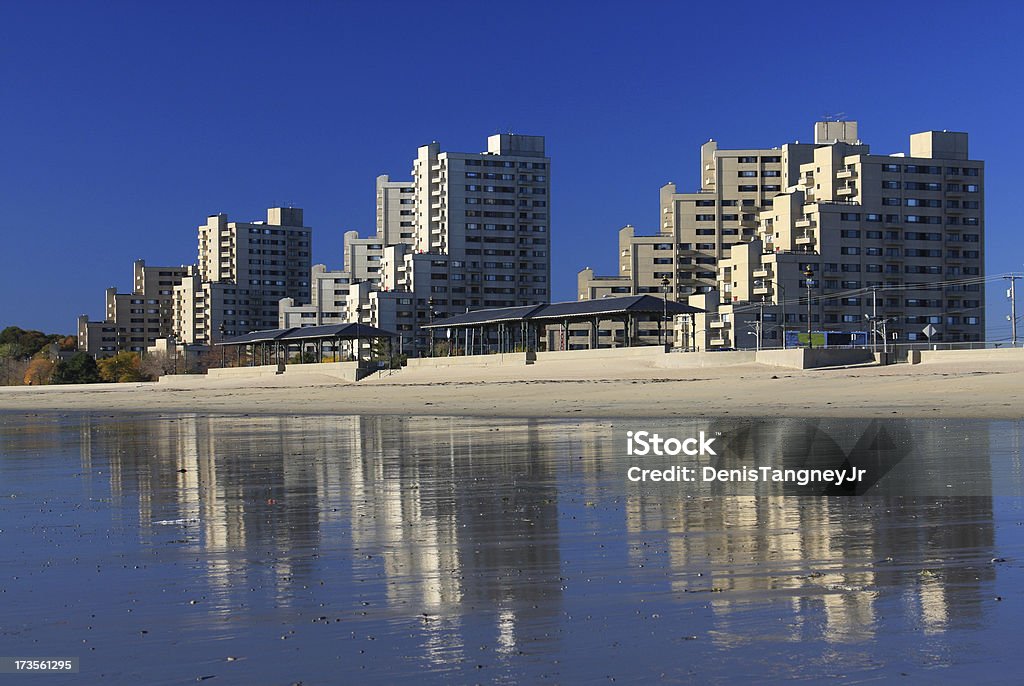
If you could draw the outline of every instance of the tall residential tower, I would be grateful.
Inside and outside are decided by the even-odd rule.
[[[661,189],[663,226],[656,236],[636,236],[630,227],[620,233],[618,277],[597,277],[590,269],[579,272],[579,298],[601,297],[607,292],[658,292],[706,309],[685,345],[702,349],[781,346],[786,332],[832,332],[838,337],[874,331],[884,321],[886,337],[900,341],[977,341],[983,339],[984,164],[968,157],[968,134],[932,130],[910,136],[909,154],[875,155],[857,137],[857,122],[817,122],[813,144],[794,143],[771,149],[723,151],[711,142],[702,147],[701,191],[679,195],[672,184]]]

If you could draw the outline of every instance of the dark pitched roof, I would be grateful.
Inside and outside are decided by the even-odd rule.
[[[257,331],[253,331],[246,334],[221,341],[216,343],[216,345],[233,345],[255,343],[270,342],[279,339],[293,329],[289,328],[287,329],[278,329]]]
[[[510,321],[555,321],[593,317],[644,313],[659,314],[667,310],[668,314],[686,314],[704,311],[692,306],[650,295],[636,295],[604,298],[593,300],[572,301],[531,306],[485,309],[435,320],[424,328],[440,328],[450,326],[468,326],[488,324]]]
[[[666,310],[670,314],[683,314],[701,312],[700,309],[681,303],[646,294],[629,296],[611,297],[589,300],[563,302],[548,304],[529,318],[536,320],[555,319],[631,313],[661,313]]]
[[[442,318],[435,317],[432,324],[422,325],[426,328],[433,328],[443,327],[453,323],[464,326],[511,321],[520,321],[528,318],[530,314],[546,306],[544,304],[487,309],[473,311]]]
[[[292,329],[281,338],[285,340],[307,340],[323,338],[340,338],[344,339],[359,338],[394,337],[398,335],[369,325],[358,323],[349,323],[345,324],[326,325],[307,327],[301,327]]]
[[[394,337],[398,335],[369,325],[357,323],[326,325],[256,331],[215,343],[218,345],[235,345],[281,341],[289,342],[303,340],[328,339],[344,339],[390,337]]]

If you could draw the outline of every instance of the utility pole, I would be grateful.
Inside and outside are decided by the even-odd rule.
[[[780,277],[776,274],[778,290],[776,298],[779,302],[781,307],[781,323],[782,345],[783,350],[787,348],[786,335],[786,311],[785,290]]]
[[[756,350],[759,352],[762,346],[763,324],[764,304],[763,301],[759,304],[759,314],[756,329]]]
[[[877,294],[876,287],[872,285],[872,333],[871,337],[872,351],[873,353],[877,352],[877,342],[874,322],[877,321]]]
[[[813,349],[812,330],[811,297],[813,278],[814,274],[810,265],[807,265],[804,274],[806,282],[807,322],[808,349]]]
[[[434,300],[432,296],[428,300],[428,323],[432,326],[434,315]],[[429,341],[430,348],[429,353],[429,357],[434,357],[434,329],[430,326]]]
[[[661,284],[663,295],[663,314],[661,322],[659,325],[659,334],[660,344],[664,346],[667,341],[667,302],[670,285],[669,279],[667,277],[662,279]]]
[[[1005,277],[1010,281],[1010,287],[1007,292],[1007,296],[1010,301],[1010,307],[1011,311],[1008,318],[1011,324],[1011,343],[1012,347],[1016,347],[1017,343],[1017,321],[1015,303],[1015,281],[1024,277],[1017,275],[1010,275]]]

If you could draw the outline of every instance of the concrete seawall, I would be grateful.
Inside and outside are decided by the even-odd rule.
[[[1024,365],[1024,348],[993,348],[995,349],[937,350],[918,350],[910,351],[909,358],[910,363],[956,363],[967,364],[983,362],[1016,362]]]
[[[659,368],[705,368],[752,364],[798,369],[809,369],[872,363],[875,359],[870,351],[857,349],[790,349],[679,353],[667,353],[659,346],[542,352],[530,355],[523,353],[409,359],[408,369],[511,367],[535,364],[541,367],[558,364],[572,364],[577,365],[591,363],[596,366],[613,362],[629,362]]]
[[[714,368],[753,364],[792,369],[811,369],[872,363],[875,359],[870,351],[855,349],[786,349],[682,353],[674,352],[668,353],[658,346],[527,353],[522,352],[501,354],[408,359],[407,372],[447,369],[452,378],[458,377],[458,370],[505,368],[510,369],[535,365],[540,370],[567,365],[581,369],[620,365],[662,369]],[[171,385],[194,385],[202,380],[265,379],[281,375],[291,380],[304,375],[326,376],[349,382],[356,382],[375,373],[376,368],[360,367],[354,362],[290,364],[282,371],[275,365],[210,369],[206,375],[162,376],[159,383]],[[393,372],[401,376],[402,371]]]
[[[282,372],[277,365],[264,365],[258,366],[210,369],[205,375],[166,375],[160,377],[159,383],[171,385],[193,385],[203,380],[210,381],[237,379],[263,379],[276,377],[282,375],[290,379],[309,375],[333,377],[343,381],[356,382],[375,372],[376,368],[361,367],[355,362],[339,362],[337,363],[316,363],[284,365]]]

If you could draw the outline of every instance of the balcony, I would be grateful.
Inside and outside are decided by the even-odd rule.
[[[806,218],[802,218],[804,219],[799,219],[794,222],[794,227],[802,229],[813,228],[816,226],[816,222],[812,219]]]
[[[848,179],[855,178],[856,174],[855,170],[851,169],[841,169],[836,174],[836,178],[841,179]]]
[[[723,347],[727,345],[727,340],[719,336],[708,339],[708,346]]]
[[[728,322],[723,321],[719,319],[714,319],[709,322],[709,326],[714,329],[724,329],[728,327]]]
[[[852,196],[856,194],[856,187],[852,186],[843,186],[838,188],[836,192],[837,196]]]
[[[769,278],[771,275],[771,270],[766,267],[761,267],[753,270],[752,274],[754,278]]]
[[[766,285],[758,286],[753,287],[752,292],[755,295],[770,295],[771,291],[770,287]]]

